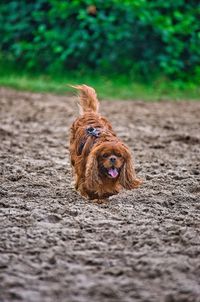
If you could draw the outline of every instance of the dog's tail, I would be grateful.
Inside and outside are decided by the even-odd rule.
[[[93,112],[97,113],[99,108],[99,102],[95,91],[93,88],[86,85],[78,85],[74,86],[71,86],[79,91],[79,104],[80,114],[83,114],[87,112]]]

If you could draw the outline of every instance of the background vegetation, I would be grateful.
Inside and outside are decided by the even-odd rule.
[[[1,70],[0,83],[5,84],[10,81],[10,85],[18,86],[19,78],[28,78],[32,83],[40,76],[45,74],[46,84],[52,82],[53,77],[55,84],[67,80],[76,80],[80,81],[87,80],[89,75],[89,82],[94,82],[94,75],[101,74],[102,86],[107,81],[107,86],[116,84],[118,78],[118,86],[129,85],[135,83],[146,83],[155,89],[160,89],[169,87],[176,90],[188,90],[190,95],[196,96],[199,92],[198,87],[200,76],[200,0],[126,0],[122,1],[116,0],[74,0],[70,1],[64,0],[20,0],[16,1],[0,1],[0,36]],[[138,84],[138,91],[143,90],[142,84]]]

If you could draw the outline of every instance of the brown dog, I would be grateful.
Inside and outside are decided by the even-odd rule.
[[[70,145],[71,165],[72,163],[75,179],[75,187],[81,194],[81,195],[90,199],[102,199],[118,193],[123,188],[131,190],[138,187],[141,183],[141,182],[136,176],[129,148],[116,136],[109,121],[98,113],[99,103],[94,89],[85,85],[78,86],[71,86],[79,90],[79,96],[80,100],[79,104],[81,116],[77,118],[71,126]]]

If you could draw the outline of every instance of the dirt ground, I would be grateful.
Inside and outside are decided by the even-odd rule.
[[[109,199],[107,203],[99,204],[83,200],[75,191],[73,187],[68,152],[68,141],[69,127],[77,114],[75,97],[28,93],[0,88],[0,269],[0,302],[32,302],[130,302],[134,301],[151,302],[193,302],[200,301],[200,124],[200,102],[171,102],[147,103],[140,101],[123,101],[113,102],[101,101],[101,112],[109,118],[118,134],[133,150],[138,176],[144,179],[144,184],[140,189],[123,192]]]

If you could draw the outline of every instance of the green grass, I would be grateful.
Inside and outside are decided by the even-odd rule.
[[[59,75],[40,75],[32,74],[11,68],[6,68],[6,64],[0,64],[0,86],[4,86],[14,88],[18,90],[21,90],[37,92],[49,92],[57,94],[65,94],[72,93],[73,89],[67,86],[67,84],[86,84],[95,88],[98,94],[101,99],[118,100],[122,99],[125,100],[144,100],[149,101],[172,100],[200,100],[200,88],[196,85],[192,83],[185,83],[177,81],[175,82],[169,81],[163,78],[154,82],[145,84],[134,81],[127,76],[118,75],[104,76],[99,74],[83,73],[79,72]]]

